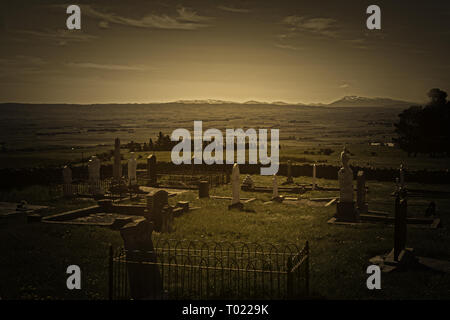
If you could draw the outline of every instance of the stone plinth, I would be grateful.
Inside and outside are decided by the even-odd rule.
[[[337,208],[335,216],[337,221],[355,222],[359,221],[359,215],[356,209],[355,208],[355,202],[344,202],[338,201],[337,204],[336,208]]]

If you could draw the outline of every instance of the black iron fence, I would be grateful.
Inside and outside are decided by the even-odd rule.
[[[128,252],[122,248],[114,251],[110,248],[109,269],[109,299],[131,299],[141,294],[139,298],[150,299],[289,299],[307,297],[309,293],[309,247],[308,242],[301,248],[294,244],[286,244],[280,245],[270,244],[192,241],[183,240],[157,240],[152,251],[142,252]],[[144,291],[146,296],[141,296]]]

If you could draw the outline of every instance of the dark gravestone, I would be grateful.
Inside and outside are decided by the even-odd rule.
[[[395,202],[395,217],[394,240],[394,261],[398,261],[400,253],[405,249],[406,244],[407,228],[407,203],[406,199],[399,200],[401,199],[397,195]]]
[[[168,232],[172,229],[173,216],[172,209],[168,203],[168,193],[164,190],[158,190],[151,195],[147,196],[147,209],[149,212],[149,218],[154,224],[154,230],[158,232]]]
[[[126,261],[130,287],[131,298],[136,300],[143,299],[153,299],[162,297],[163,285],[152,240],[153,224],[147,220],[142,220],[135,223],[130,223],[121,228],[120,232],[123,239],[126,252]]]
[[[148,156],[147,161],[147,170],[148,186],[153,186],[157,185],[157,170],[156,166],[157,162],[156,160],[156,156],[152,154],[153,155]]]
[[[200,181],[199,184],[199,198],[208,198],[209,196],[209,182],[207,181]]]

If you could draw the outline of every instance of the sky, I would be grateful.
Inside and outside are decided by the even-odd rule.
[[[450,48],[450,1],[337,1],[333,0],[285,1],[244,0],[230,1],[208,0],[175,1],[171,0],[144,1],[130,0],[78,1],[67,3],[63,1],[7,1],[0,3],[0,102],[55,103],[143,103],[198,99],[216,99],[241,102],[250,100],[298,103],[328,103],[348,95],[371,97],[387,97],[414,102],[426,101],[428,90],[435,87],[450,92],[450,69],[448,59]],[[66,26],[66,7],[75,3],[81,7],[81,30],[68,30]],[[371,3],[381,7],[381,30],[368,30],[366,26],[366,9]]]

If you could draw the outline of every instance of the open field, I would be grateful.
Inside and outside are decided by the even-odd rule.
[[[365,272],[370,257],[390,251],[393,245],[393,226],[381,224],[366,224],[355,227],[330,225],[325,222],[334,215],[335,206],[324,207],[324,203],[312,203],[306,200],[295,203],[263,203],[270,200],[270,194],[242,192],[241,197],[257,197],[256,201],[246,204],[246,208],[255,212],[228,211],[229,200],[197,199],[197,191],[189,191],[168,200],[172,204],[180,200],[188,200],[191,206],[201,208],[175,219],[175,232],[168,234],[154,233],[154,237],[189,239],[285,243],[292,242],[300,245],[309,239],[311,248],[311,289],[313,297],[331,299],[450,299],[450,278],[448,274],[442,274],[427,270],[415,270],[382,275],[382,290],[368,291],[365,284],[367,277]],[[35,299],[58,298],[84,298],[103,299],[107,297],[107,249],[110,242],[116,247],[123,244],[119,232],[97,227],[54,225],[40,223],[9,227],[0,234],[0,246],[2,254],[0,260],[0,296],[5,299],[12,298],[31,298]],[[445,227],[435,230],[409,225],[407,246],[415,248],[416,255],[450,260],[450,254],[447,245],[450,240],[449,223],[450,199],[436,198],[437,209]],[[388,183],[369,182],[369,209],[393,212],[394,199],[390,195],[394,186]],[[31,188],[14,196],[33,199],[35,203],[47,204],[53,207],[46,214],[60,212],[78,207],[88,207],[92,201],[38,200],[45,192],[40,193]],[[68,264],[78,264],[84,272],[83,290],[71,292],[65,288],[65,269]],[[427,204],[433,198],[421,199],[411,198],[409,202],[409,216],[422,216]],[[336,196],[337,192],[316,191],[303,194],[303,198]],[[227,185],[210,190],[211,195],[231,195],[231,186]],[[270,185],[270,177],[253,176],[257,185]],[[338,186],[336,181],[319,179],[320,186]],[[310,178],[297,178],[296,182],[310,182]],[[432,189],[437,187],[420,185],[421,188]],[[410,188],[420,187],[411,183]],[[440,190],[450,191],[441,186]]]
[[[374,142],[389,143],[395,135],[393,125],[402,107],[355,107],[349,108],[261,105],[197,105],[169,104],[167,105],[96,105],[92,106],[70,105],[1,105],[2,116],[0,123],[3,147],[0,153],[0,168],[47,166],[54,166],[86,159],[92,155],[112,150],[114,139],[118,136],[123,144],[133,141],[143,143],[151,138],[155,141],[159,130],[168,135],[176,128],[187,128],[193,135],[193,120],[203,120],[203,131],[209,128],[217,128],[224,133],[226,128],[276,128],[280,130],[280,159],[283,163],[289,159],[297,163],[319,162],[337,165],[339,153],[344,143],[352,153],[352,164],[368,167],[397,167],[402,160],[410,170],[425,169],[437,170],[449,168],[449,161],[445,158],[431,158],[425,155],[420,155],[416,158],[408,158],[406,153],[396,148],[382,145],[369,145]],[[158,161],[169,162],[170,158],[170,151],[156,151]],[[142,162],[150,152],[138,153]],[[320,149],[332,149],[332,154],[323,154]]]

